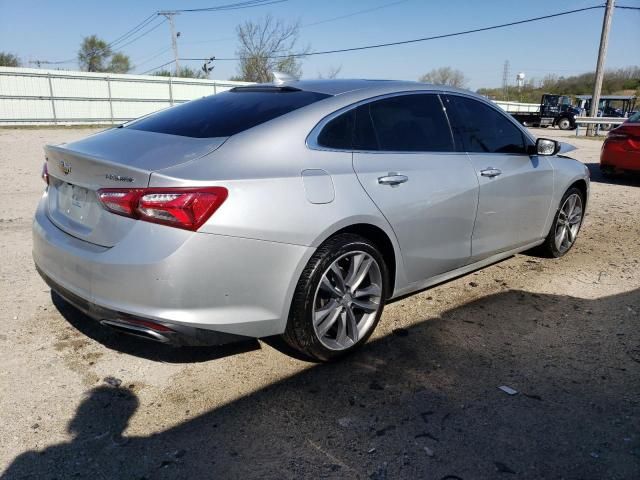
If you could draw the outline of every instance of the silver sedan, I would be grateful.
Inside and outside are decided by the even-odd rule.
[[[38,271],[56,293],[103,324],[128,333],[172,344],[219,344],[245,337],[284,336],[288,343],[312,359],[333,360],[365,343],[379,321],[385,302],[472,271],[534,247],[543,255],[560,258],[573,246],[582,222],[590,189],[587,167],[565,155],[570,146],[534,137],[494,104],[467,91],[412,82],[351,80],[299,81],[242,87],[180,105],[69,144],[46,147],[44,178],[48,185],[37,208],[33,228],[33,254]]]

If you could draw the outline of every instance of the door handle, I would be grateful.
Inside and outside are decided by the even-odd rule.
[[[378,178],[378,183],[382,185],[386,185],[395,186],[407,182],[409,178],[407,176],[403,175],[393,172],[389,172],[388,176],[383,176]]]
[[[491,178],[495,177],[501,174],[502,173],[500,169],[497,169],[492,167],[488,167],[488,168],[481,170],[480,173],[483,176]]]

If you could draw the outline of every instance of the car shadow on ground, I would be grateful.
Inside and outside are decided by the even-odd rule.
[[[614,185],[633,186],[640,186],[640,173],[630,173],[618,174],[611,176],[604,176],[600,170],[600,163],[586,163],[590,173],[590,180],[594,182]]]
[[[396,329],[394,334],[371,342],[359,352],[337,363],[313,366],[293,376],[148,437],[123,436],[127,423],[138,407],[136,395],[127,389],[103,387],[89,391],[67,426],[74,440],[20,455],[5,473],[5,478],[154,478],[365,478],[490,479],[590,478],[637,479],[640,467],[640,289],[595,300],[508,290],[478,299],[433,318],[425,307],[409,329]],[[210,378],[214,388],[224,389],[232,378]],[[142,417],[153,421],[161,411],[154,406],[151,418],[146,407]],[[503,384],[519,391],[513,396],[498,389]],[[188,385],[206,392],[202,385]]]
[[[104,326],[89,317],[52,291],[51,296],[52,301],[57,310],[67,321],[73,327],[83,334],[110,349],[136,356],[149,360],[171,363],[192,363],[209,361],[250,351],[260,349],[260,343],[255,339],[219,346],[214,348],[208,347],[189,347],[177,348],[119,333]]]

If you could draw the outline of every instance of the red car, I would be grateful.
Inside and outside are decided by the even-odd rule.
[[[640,172],[640,112],[636,112],[626,121],[618,127],[609,132],[603,144],[600,160],[600,168],[604,176],[625,172]]]

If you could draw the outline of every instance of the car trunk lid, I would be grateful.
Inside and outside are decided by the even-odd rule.
[[[144,188],[148,186],[150,175],[155,171],[185,163],[203,156],[215,150],[223,144],[226,138],[194,138],[121,128],[114,128],[69,144],[45,147],[49,179],[47,214],[53,223],[69,234],[88,242],[107,247],[115,245],[133,227],[135,220],[110,213],[103,209],[96,194],[100,188]]]

